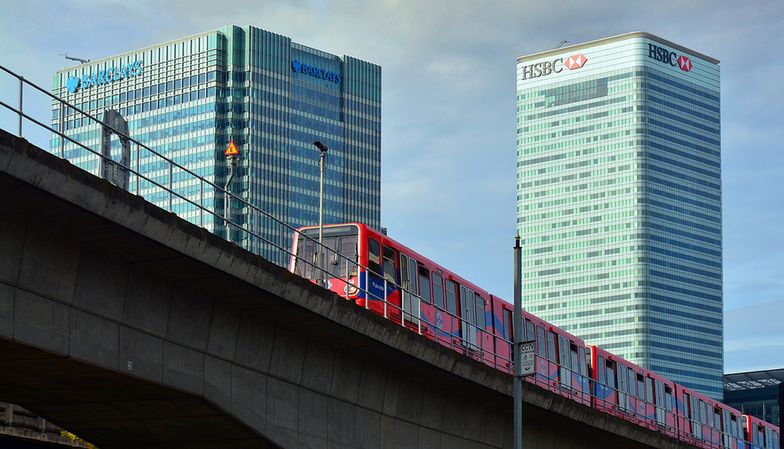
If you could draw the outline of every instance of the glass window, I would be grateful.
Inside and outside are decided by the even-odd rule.
[[[536,326],[537,344],[537,354],[542,357],[546,357],[546,342],[544,329],[540,326]]]
[[[380,274],[381,270],[380,263],[380,251],[381,251],[379,242],[375,239],[369,238],[368,241],[368,267],[372,272],[376,274]]]
[[[649,403],[653,404],[654,402],[653,391],[653,383],[651,378],[647,377],[646,376],[645,381],[646,401]]]
[[[639,399],[644,400],[645,400],[644,378],[641,374],[637,374],[637,395]]]
[[[119,101],[121,102],[125,102],[127,97],[127,94],[125,92],[121,92],[119,96]]]
[[[186,77],[181,80],[182,86],[183,87],[188,87],[190,84],[190,78],[188,77]]]
[[[198,75],[198,82],[201,83],[205,83],[206,81],[206,74],[204,73]]]
[[[397,271],[395,262],[396,258],[395,250],[387,246],[383,247],[383,270],[384,278],[389,282],[393,283],[397,283]]]
[[[158,86],[156,85],[152,85],[150,88],[150,94],[157,94],[158,90]]]
[[[607,381],[605,377],[605,361],[603,357],[598,355],[597,360],[597,378],[601,383],[605,383],[605,385]]]
[[[557,353],[556,344],[556,335],[551,331],[547,331],[547,355],[548,359],[554,362],[557,362],[556,351]]]
[[[174,82],[172,81],[168,81],[166,84],[166,90],[169,91],[173,90],[174,88]]]
[[[526,337],[528,341],[536,341],[535,327],[534,323],[528,319],[524,319],[524,321],[526,328],[526,333],[527,333]]]
[[[177,90],[181,89],[183,87],[182,85],[182,81],[179,79],[178,79],[174,81],[174,89]]]
[[[431,302],[430,271],[419,263],[418,265],[419,291],[420,295],[425,302]]]
[[[443,279],[440,274],[434,272],[432,275],[433,299],[434,304],[441,309],[445,309],[444,296]]]
[[[475,317],[475,323],[479,330],[485,330],[486,326],[486,311],[485,302],[483,298],[476,293],[475,300],[475,306],[476,310]]]
[[[446,290],[447,306],[447,310],[450,314],[455,315],[457,314],[456,297],[456,293],[457,287],[455,283],[450,280],[446,280]]]
[[[513,336],[512,311],[503,308],[503,327],[504,325],[503,334],[503,338],[512,342]]]
[[[127,98],[129,101],[134,99],[135,97],[135,91],[132,90],[127,92]]]

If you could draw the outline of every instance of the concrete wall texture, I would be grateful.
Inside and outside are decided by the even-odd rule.
[[[511,448],[512,378],[451,351],[360,308],[280,268],[0,130],[0,345],[0,400],[20,404],[102,448],[146,448]],[[524,409],[525,448],[677,448],[686,446],[662,435],[600,413],[537,388],[525,386]]]

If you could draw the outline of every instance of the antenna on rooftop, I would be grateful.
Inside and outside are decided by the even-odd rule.
[[[88,63],[89,61],[89,59],[84,59],[76,57],[69,56],[66,51],[66,53],[59,55],[65,57],[65,59],[82,63],[83,64]]]
[[[570,42],[566,40],[561,40],[555,48],[556,49],[561,48],[567,45],[568,44],[570,44]]]

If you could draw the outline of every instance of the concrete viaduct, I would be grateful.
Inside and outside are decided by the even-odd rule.
[[[484,449],[512,447],[512,378],[457,354],[358,307],[313,284],[13,136],[0,129],[0,400],[17,404],[103,448],[319,448]],[[524,392],[524,448],[684,448],[689,446],[528,385]]]

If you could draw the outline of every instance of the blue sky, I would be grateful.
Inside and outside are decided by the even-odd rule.
[[[780,1],[731,2],[717,1],[541,1],[279,1],[243,0],[223,1],[72,0],[67,2],[0,0],[0,63],[42,86],[50,87],[53,71],[70,64],[58,55],[66,52],[84,58],[99,58],[231,24],[252,25],[292,37],[297,42],[341,55],[347,54],[380,64],[383,71],[382,148],[382,220],[391,236],[505,298],[512,300],[512,250],[515,226],[515,61],[518,56],[553,48],[562,40],[576,43],[631,31],[647,31],[722,60],[722,139],[724,206],[725,372],[784,367],[784,157],[784,96],[781,85],[784,75],[784,3]],[[43,119],[48,120],[47,103],[33,96],[26,103]],[[0,98],[16,102],[15,86],[0,79]],[[0,110],[0,125],[8,130],[16,122]]]

